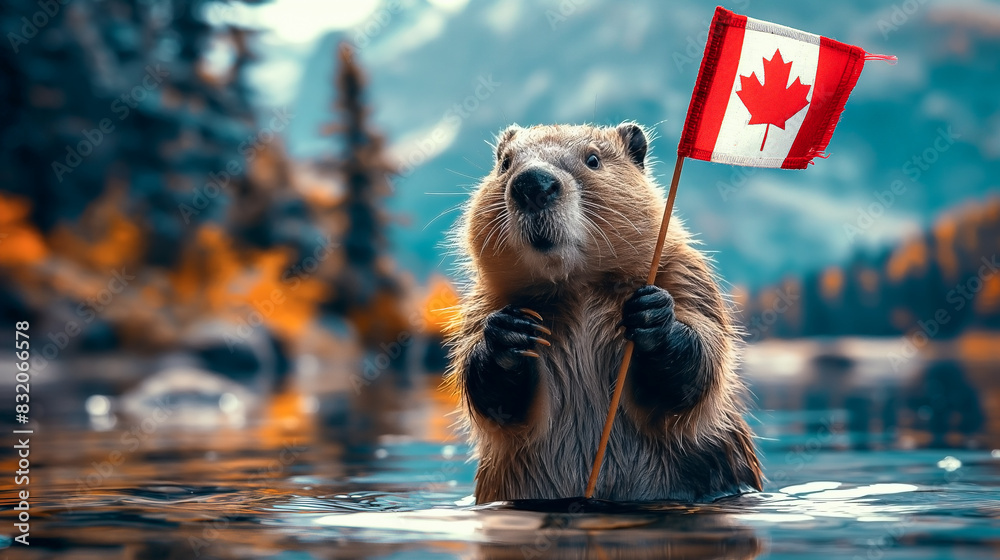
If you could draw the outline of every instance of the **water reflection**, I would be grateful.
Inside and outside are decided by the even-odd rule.
[[[917,426],[929,432],[932,438],[931,445],[940,447],[968,442],[970,436],[978,434],[984,428],[985,418],[976,390],[970,383],[961,363],[954,361],[941,361],[930,364],[923,374],[922,380],[914,388],[910,407],[917,412]]]
[[[770,483],[765,492],[721,500],[711,504],[591,504],[571,510],[572,502],[472,505],[474,465],[450,414],[456,403],[433,376],[407,377],[387,372],[356,393],[321,396],[286,392],[260,399],[242,425],[221,422],[212,429],[196,429],[172,416],[189,412],[172,399],[163,400],[163,415],[151,408],[144,417],[126,413],[118,398],[91,391],[82,418],[70,408],[60,409],[56,391],[45,406],[50,415],[33,453],[31,548],[18,548],[16,558],[80,557],[165,558],[431,558],[752,558],[760,556],[876,557],[950,556],[993,558],[999,548],[1000,450],[937,447],[961,435],[980,433],[984,441],[996,441],[978,395],[990,394],[989,379],[944,362],[924,369],[916,379],[875,383],[866,377],[864,362],[822,359],[800,385],[786,382],[782,398],[807,410],[758,410],[754,423]],[[5,485],[2,498],[5,520],[15,497]],[[3,469],[16,464],[10,450],[0,450]],[[757,395],[763,404],[776,397],[758,383]],[[207,403],[223,412],[218,399]]]

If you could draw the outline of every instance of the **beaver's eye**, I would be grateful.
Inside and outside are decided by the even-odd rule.
[[[506,172],[510,167],[511,163],[511,159],[509,155],[505,155],[500,162],[499,169],[499,173],[502,174]]]
[[[589,168],[597,170],[600,166],[600,160],[596,154],[590,154],[586,160],[586,164]]]

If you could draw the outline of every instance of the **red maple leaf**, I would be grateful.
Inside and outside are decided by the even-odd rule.
[[[812,86],[802,84],[799,78],[786,88],[791,68],[793,62],[784,62],[777,48],[771,59],[763,59],[764,73],[763,84],[753,72],[750,76],[740,76],[741,89],[737,94],[751,114],[751,118],[748,124],[767,124],[761,147],[762,152],[770,124],[783,129],[787,120],[809,104],[806,96]]]

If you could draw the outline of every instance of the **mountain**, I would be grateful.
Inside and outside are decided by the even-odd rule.
[[[844,266],[832,266],[805,274],[803,278],[791,278],[748,294],[738,289],[734,295],[751,341],[772,337],[785,338],[852,335],[885,336],[907,335],[907,342],[920,349],[930,339],[947,339],[967,331],[1000,330],[1000,196],[969,202],[942,214],[926,232],[905,239],[895,246],[874,254],[855,253]]]
[[[448,212],[493,164],[488,141],[508,123],[588,122],[611,125],[630,118],[653,128],[658,136],[650,153],[662,163],[653,169],[662,184],[667,181],[715,3],[589,0],[548,1],[504,0],[490,3],[397,2],[387,4],[354,31],[326,36],[306,61],[287,144],[297,158],[313,158],[331,151],[318,129],[329,120],[330,79],[336,42],[353,41],[372,78],[370,99],[376,124],[387,133],[403,163],[404,176],[397,180],[391,208],[409,218],[393,234],[402,264],[422,276],[449,263],[439,244],[457,214]],[[875,52],[898,55],[899,64],[868,63],[828,149],[830,157],[803,171],[757,170],[697,161],[684,167],[676,210],[714,255],[723,278],[753,287],[843,260],[860,248],[887,245],[926,226],[940,210],[996,189],[1000,150],[1000,74],[994,71],[1000,57],[1000,6],[983,2],[873,6],[861,0],[837,2],[804,1],[781,7],[742,0],[726,6],[736,12],[825,35]]]

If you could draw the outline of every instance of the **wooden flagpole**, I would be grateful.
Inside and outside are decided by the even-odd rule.
[[[595,457],[585,495],[587,499],[593,498],[599,474],[620,400],[634,348],[633,341],[626,341],[622,362],[618,374],[614,391],[598,448]],[[667,201],[662,219],[651,267],[647,280],[647,284],[652,285],[655,281],[675,199],[684,158],[679,155],[676,161]]]

